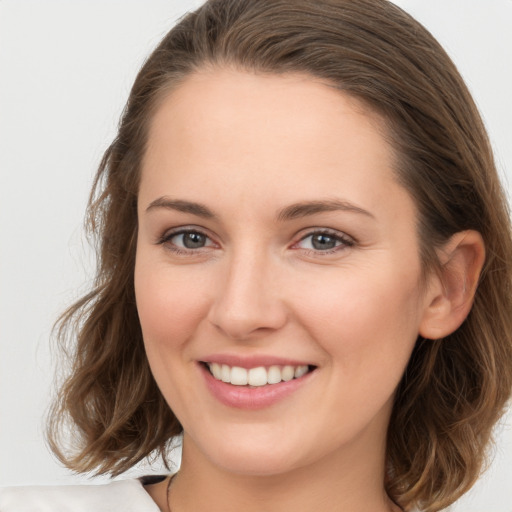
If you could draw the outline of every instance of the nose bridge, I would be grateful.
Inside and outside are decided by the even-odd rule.
[[[249,245],[232,252],[227,258],[225,271],[220,278],[220,283],[210,313],[210,321],[227,336],[236,339],[244,339],[257,332],[266,332],[278,329],[286,322],[286,313],[276,279],[279,271],[275,258],[264,248]]]

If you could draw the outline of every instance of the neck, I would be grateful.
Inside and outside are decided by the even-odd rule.
[[[210,512],[220,510],[224,512],[237,512],[242,509],[246,512],[283,512],[291,510],[295,512],[309,512],[319,510],[326,512],[365,512],[369,510],[380,512],[399,511],[400,509],[392,504],[383,489],[385,445],[376,450],[365,450],[371,457],[362,456],[359,450],[346,449],[339,453],[332,453],[310,464],[291,469],[285,473],[257,475],[236,473],[217,466],[203,456],[192,441],[185,434],[184,438],[182,463],[179,474],[175,477],[170,495],[170,504],[172,512]]]

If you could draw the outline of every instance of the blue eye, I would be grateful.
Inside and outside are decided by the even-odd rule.
[[[170,241],[176,245],[188,249],[196,249],[204,247],[207,245],[208,239],[204,234],[197,232],[190,231],[177,234],[171,237]]]
[[[349,247],[355,244],[353,241],[347,237],[340,234],[336,234],[329,232],[319,231],[317,232],[311,233],[302,238],[296,245],[302,249],[324,252],[335,252],[338,248]]]
[[[201,232],[196,230],[189,229],[187,230],[181,230],[177,232],[172,232],[165,235],[159,240],[159,243],[167,245],[170,249],[177,252],[184,251],[193,251],[208,247],[215,245],[208,236]]]

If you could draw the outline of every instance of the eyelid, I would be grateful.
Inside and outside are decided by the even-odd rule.
[[[290,249],[299,250],[318,255],[326,255],[341,251],[357,244],[357,241],[351,236],[341,231],[335,229],[323,227],[312,227],[301,230],[297,235]],[[158,245],[163,245],[173,252],[180,254],[197,254],[212,248],[218,248],[219,245],[207,230],[199,226],[193,225],[185,225],[165,230],[163,234],[154,242]],[[198,233],[206,237],[210,243],[202,247],[192,249],[192,248],[181,247],[169,242],[174,237],[187,233]],[[304,240],[315,235],[325,235],[333,238],[339,243],[330,249],[302,248],[298,246]]]
[[[173,228],[167,229],[164,231],[162,235],[158,236],[157,243],[162,243],[168,240],[174,236],[185,233],[196,232],[201,234],[210,238],[207,232],[201,228],[197,226],[191,225],[181,226]]]
[[[186,225],[168,229],[160,236],[156,240],[156,245],[164,245],[168,249],[179,254],[189,254],[202,252],[204,249],[208,250],[213,247],[218,247],[218,244],[208,232],[208,231],[198,226],[192,225]],[[173,237],[187,233],[197,233],[206,237],[211,243],[204,247],[193,249],[178,246],[169,242]]]
[[[303,231],[298,235],[298,239],[292,244],[292,249],[300,250],[301,249],[308,252],[321,255],[330,254],[356,245],[357,241],[351,236],[341,231],[330,228],[320,227],[313,227]],[[308,238],[315,235],[325,235],[334,238],[341,243],[333,248],[324,250],[316,249],[306,249],[297,247],[299,243]]]

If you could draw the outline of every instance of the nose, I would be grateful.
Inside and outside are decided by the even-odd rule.
[[[208,318],[211,323],[226,336],[235,340],[245,340],[250,339],[279,330],[287,322],[287,309],[283,300],[283,291],[279,277],[279,269],[272,265],[265,256],[253,254],[234,256],[226,267],[225,272],[221,272],[218,277],[219,285],[210,309]]]

